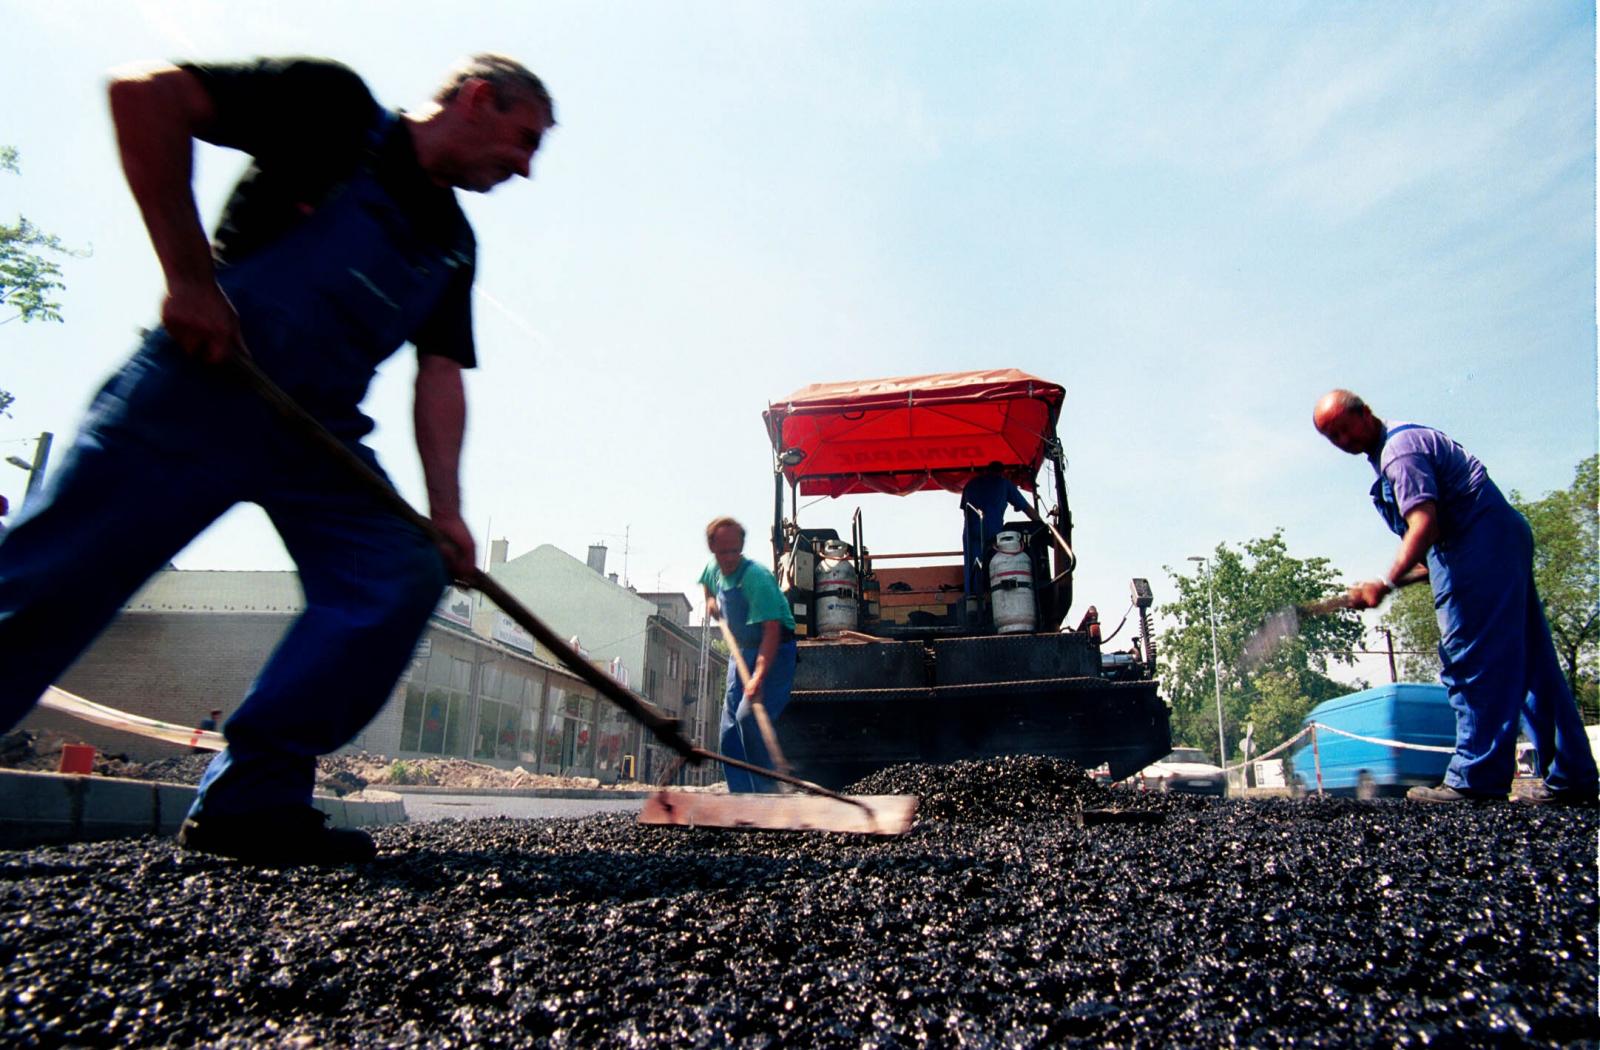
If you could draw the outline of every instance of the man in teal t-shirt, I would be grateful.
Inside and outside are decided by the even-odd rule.
[[[788,702],[794,678],[797,653],[794,617],[772,571],[742,555],[746,531],[735,519],[724,517],[713,520],[706,528],[707,545],[714,557],[699,578],[705,593],[707,615],[721,617],[731,629],[752,677],[748,688],[740,681],[736,661],[730,659],[724,710],[721,722],[721,750],[725,755],[771,769],[774,762],[763,741],[749,701],[760,701],[775,724]],[[724,767],[730,793],[775,791],[774,781],[731,767]]]

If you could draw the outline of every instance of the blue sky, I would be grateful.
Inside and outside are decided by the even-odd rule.
[[[89,396],[155,314],[160,276],[118,169],[101,90],[106,69],[135,59],[311,53],[348,61],[389,105],[418,105],[457,55],[490,48],[516,54],[548,80],[562,119],[527,182],[465,201],[481,240],[478,340],[464,478],[469,523],[519,552],[548,541],[579,555],[598,540],[639,589],[692,590],[705,556],[699,530],[711,515],[733,512],[762,534],[770,519],[769,455],[759,414],[768,402],[810,382],[970,368],[1017,367],[1062,383],[1081,601],[1121,613],[1131,575],[1171,594],[1164,566],[1191,572],[1185,557],[1282,529],[1293,554],[1326,556],[1353,578],[1385,568],[1393,543],[1366,504],[1367,466],[1328,447],[1308,425],[1313,400],[1334,384],[1356,388],[1385,416],[1437,424],[1482,458],[1501,485],[1535,495],[1569,483],[1575,462],[1596,450],[1594,7],[1576,3],[690,3],[134,2],[0,2],[0,87],[10,100],[0,139],[21,149],[23,177],[0,175],[0,215],[22,214],[94,256],[66,263],[65,325],[0,325],[0,385],[19,397],[0,429],[0,453],[28,455],[31,434],[70,435]],[[952,548],[960,526],[952,497],[863,500],[870,538],[878,550]],[[404,351],[384,369],[369,401],[378,452],[407,496],[422,499],[407,408],[414,360]],[[259,511],[241,509],[177,558],[183,568],[281,568],[289,563]],[[213,220],[243,158],[206,147],[196,182],[203,216]],[[815,506],[807,523],[844,523],[849,506]],[[2,468],[0,493],[20,497],[23,472]]]

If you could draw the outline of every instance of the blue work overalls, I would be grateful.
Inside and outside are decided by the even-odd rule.
[[[1469,528],[1459,531],[1441,517],[1440,535],[1426,555],[1440,635],[1441,676],[1457,718],[1456,750],[1443,777],[1445,785],[1479,794],[1505,795],[1515,774],[1515,749],[1520,719],[1538,754],[1538,773],[1552,790],[1593,791],[1598,775],[1577,708],[1555,651],[1534,582],[1532,533],[1529,524],[1488,480]],[[1370,491],[1375,506],[1392,531],[1403,538],[1407,527],[1390,483],[1381,473]],[[1391,428],[1384,439],[1416,427],[1413,423]]]
[[[991,544],[1003,529],[1007,510],[1024,500],[1020,492],[1007,478],[1000,475],[980,474],[968,482],[961,495],[964,523],[963,537],[964,595],[979,595],[987,587],[986,560]]]
[[[736,663],[730,656],[724,709],[721,721],[720,747],[723,754],[771,769],[773,763],[750,705],[744,702],[744,691]],[[748,668],[754,673],[765,623],[748,624],[749,605],[739,584],[750,564],[747,559],[730,579],[724,578],[716,596],[723,620],[731,628]],[[796,670],[797,644],[792,635],[781,641],[762,682],[761,701],[771,721],[776,724],[789,699]],[[731,767],[724,767],[730,793],[771,792],[778,789],[775,781]]]
[[[351,740],[385,703],[448,579],[442,557],[425,535],[384,508],[224,371],[193,362],[158,327],[94,398],[80,433],[41,494],[24,509],[0,549],[0,723],[11,727],[116,614],[131,595],[216,518],[238,502],[256,502],[266,511],[298,567],[306,604],[223,729],[229,744],[205,773],[193,813],[228,814],[310,804],[316,757]],[[462,246],[426,242],[374,176],[370,160],[300,226],[236,264],[219,269],[218,280],[238,311],[246,347],[264,370],[377,471],[376,457],[358,441],[373,425],[358,408],[377,365],[403,343],[435,306],[455,267],[467,262]],[[384,113],[371,134],[371,153],[397,117]]]

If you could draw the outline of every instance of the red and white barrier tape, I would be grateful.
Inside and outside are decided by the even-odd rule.
[[[1313,728],[1326,732],[1377,745],[1406,750],[1415,750],[1440,753],[1454,753],[1455,746],[1421,745],[1367,736],[1350,732],[1321,723],[1312,723],[1290,738],[1271,750],[1251,759],[1251,763],[1268,759],[1288,748],[1309,734]],[[1245,769],[1247,764],[1242,763],[1224,767],[1224,772],[1232,772]]]
[[[220,732],[187,727],[121,711],[98,704],[51,686],[40,699],[39,706],[71,715],[96,724],[187,747],[218,751],[226,749],[226,740]]]

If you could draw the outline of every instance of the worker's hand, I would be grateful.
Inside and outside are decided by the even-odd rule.
[[[751,680],[744,686],[743,693],[745,699],[752,704],[761,702],[764,683],[759,675],[752,675]]]
[[[186,355],[205,364],[216,365],[238,356],[246,356],[239,319],[232,305],[214,280],[170,285],[162,306],[162,324],[173,340]]]
[[[449,542],[439,545],[452,579],[463,580],[476,569],[475,542],[468,526],[459,516],[434,516],[430,520]]]
[[[716,598],[708,596],[706,600],[706,614],[708,619],[721,619],[720,607]]]
[[[1351,608],[1356,609],[1370,609],[1377,608],[1382,602],[1389,592],[1388,586],[1380,580],[1371,580],[1355,584],[1349,588],[1348,594]]]

